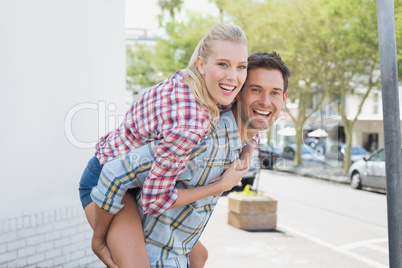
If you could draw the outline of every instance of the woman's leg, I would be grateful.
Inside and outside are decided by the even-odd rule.
[[[203,268],[208,258],[208,252],[204,245],[199,241],[198,241],[190,252],[189,256],[190,264],[190,268]]]
[[[150,267],[149,261],[146,248],[140,215],[137,206],[136,202],[133,196],[129,194],[125,194],[124,199],[123,197],[124,206],[114,217],[107,235],[107,244],[115,262],[120,268],[131,267],[146,268]]]
[[[112,255],[113,259],[119,268],[130,267],[149,267],[149,263],[144,240],[141,220],[135,200],[131,194],[126,194],[123,199],[125,205],[121,211],[115,215],[110,227],[107,238],[107,243]],[[98,160],[94,157],[89,162],[87,167],[84,172],[80,181],[80,186],[79,188],[81,201],[84,209],[87,220],[91,227],[93,228],[95,219],[95,203],[93,203],[90,197],[91,188],[97,185],[101,171],[101,167]]]
[[[138,209],[134,197],[129,194],[125,194],[124,199],[123,197],[124,206],[114,217],[108,232],[106,241],[114,261],[120,268],[131,267],[139,268],[150,267],[144,239],[142,225]],[[95,205],[93,202],[85,207],[85,213],[88,221],[92,228],[94,222],[95,210]]]

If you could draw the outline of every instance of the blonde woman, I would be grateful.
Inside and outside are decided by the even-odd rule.
[[[171,208],[193,202],[194,196],[199,199],[216,194],[217,190],[221,191],[228,190],[236,184],[247,169],[241,168],[230,176],[225,176],[206,191],[199,187],[198,195],[183,189],[176,189],[175,184],[177,179],[186,167],[193,148],[207,137],[209,132],[219,121],[219,105],[230,105],[243,85],[247,75],[247,40],[245,34],[237,25],[219,24],[213,27],[197,45],[187,69],[179,71],[161,83],[150,88],[137,99],[127,113],[120,127],[104,136],[97,145],[95,156],[89,162],[80,182],[80,195],[87,219],[94,231],[92,247],[96,255],[109,267],[116,267],[114,261],[121,267],[149,267],[138,210],[132,196],[125,195],[125,209],[132,213],[118,213],[115,217],[101,209],[92,202],[90,191],[97,185],[102,167],[106,162],[150,142],[158,140],[155,152],[155,157],[149,175],[142,186],[141,202],[144,213],[158,215]],[[106,235],[112,220],[114,225],[121,226],[122,232],[128,236],[124,241],[115,241],[115,245],[125,249],[132,248],[130,256],[111,256],[106,241]],[[198,243],[191,254],[196,256],[190,267],[202,267],[206,260],[202,257],[205,253],[203,246]],[[126,252],[118,250],[114,252]]]

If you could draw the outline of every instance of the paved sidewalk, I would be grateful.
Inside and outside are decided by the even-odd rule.
[[[276,231],[249,232],[233,227],[228,224],[228,197],[225,196],[220,199],[210,220],[200,240],[207,248],[209,253],[209,257],[205,267],[208,268],[252,268],[256,267],[279,268],[295,268],[299,267],[308,268],[365,268],[370,267],[365,263],[360,261],[346,253],[320,242],[305,236],[285,226],[278,224]]]
[[[206,246],[209,252],[209,258],[205,268],[244,268],[253,267],[286,268],[304,267],[309,268],[336,268],[340,267],[345,268],[364,268],[371,267],[366,263],[359,261],[357,257],[332,247],[324,242],[315,240],[279,223],[275,231],[249,232],[228,225],[228,198],[224,195],[219,201],[210,221],[207,226],[205,231],[201,238],[201,242]],[[342,174],[343,170],[341,164],[337,165],[331,164],[307,163],[296,168],[291,161],[280,167],[275,168],[279,171],[288,172],[310,177],[342,183],[349,183],[347,176]]]

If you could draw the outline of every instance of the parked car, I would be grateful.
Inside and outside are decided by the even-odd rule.
[[[302,151],[301,153],[302,161],[317,162],[323,163],[325,161],[325,157],[323,154],[319,153],[316,151],[310,146],[306,144],[302,144]],[[296,144],[290,144],[286,146],[285,146],[283,150],[281,155],[283,158],[290,159],[294,159],[296,148]]]
[[[344,144],[337,144],[339,145],[334,145],[330,147],[330,150],[326,153],[327,158],[332,159],[337,159],[343,161],[346,149],[346,145]],[[358,146],[352,146],[351,159],[352,163],[353,163],[358,160],[362,159],[370,153],[363,148],[364,147]]]
[[[272,169],[274,166],[277,160],[280,156],[280,151],[272,146],[271,146],[267,144],[258,144],[257,149],[258,147],[259,155],[259,159],[261,168]]]
[[[253,152],[250,162],[250,167],[248,173],[243,176],[241,181],[241,185],[243,189],[247,184],[253,185],[255,178],[258,173],[260,168],[259,152],[260,151],[256,148]]]
[[[305,138],[304,141],[304,143],[310,146],[316,151],[323,154],[326,152],[326,148],[325,144],[322,140],[315,138]]]
[[[355,189],[360,189],[363,187],[370,187],[382,189],[386,189],[385,159],[385,153],[384,148],[380,148],[364,158],[353,163],[349,169],[348,175],[349,175],[351,187]]]

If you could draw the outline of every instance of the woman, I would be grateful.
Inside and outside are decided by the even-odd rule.
[[[144,92],[133,104],[120,127],[104,136],[97,145],[95,157],[90,160],[81,180],[80,185],[80,195],[87,219],[92,228],[96,227],[95,218],[96,207],[92,201],[89,194],[92,188],[97,184],[102,166],[108,161],[154,140],[158,140],[155,157],[151,171],[142,188],[141,201],[144,213],[159,214],[177,204],[185,203],[185,191],[178,195],[178,191],[175,187],[176,180],[187,165],[192,149],[206,137],[211,127],[214,127],[219,118],[219,110],[218,105],[230,105],[241,88],[245,81],[247,73],[247,40],[243,31],[238,26],[223,24],[218,24],[213,27],[198,44],[194,52],[187,69],[178,72],[166,80]],[[119,266],[124,267],[126,262],[132,265],[132,259],[140,267],[148,267],[140,220],[133,198],[129,195],[125,195],[125,204],[132,203],[131,213],[119,213],[113,220],[113,224],[117,224],[123,228],[131,228],[132,238],[126,237],[124,247],[120,241],[116,241],[117,247],[136,249],[128,256],[113,256]],[[108,256],[109,252],[105,242],[107,230],[94,228],[93,250],[106,264],[113,267]],[[202,256],[205,251],[203,247],[199,242],[194,248],[190,256],[193,268],[198,262],[193,256]],[[124,215],[131,215],[129,221]],[[201,249],[199,254],[196,249]]]

